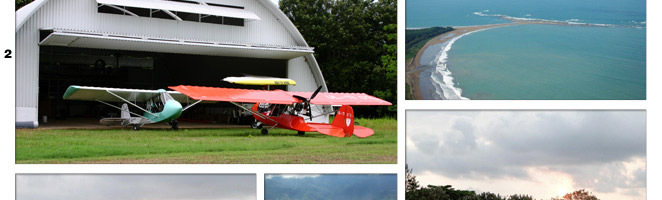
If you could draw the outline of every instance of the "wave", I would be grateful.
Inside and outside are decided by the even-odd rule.
[[[433,84],[433,85],[438,96],[442,97],[442,99],[457,100],[466,100],[470,99],[462,96],[462,89],[455,86],[454,78],[451,72],[448,67],[448,53],[451,49],[454,42],[466,35],[477,32],[482,31],[487,29],[482,29],[465,33],[457,36],[447,41],[445,46],[443,46],[440,52],[437,57],[433,60],[436,67],[432,73],[431,80],[438,84]],[[435,72],[439,76],[435,76]]]
[[[488,14],[489,10],[480,11],[472,13],[479,16],[492,17],[498,17],[505,20],[516,22],[530,22],[542,24],[552,24],[559,25],[576,26],[599,27],[619,27],[640,28],[644,28],[643,26],[639,26],[646,24],[644,23],[631,22],[638,25],[622,25],[608,24],[594,23],[590,23],[578,22],[583,20],[577,19],[571,19],[563,21],[558,20],[554,20],[534,18],[529,18],[530,14],[525,15],[528,17],[516,17],[500,14]]]

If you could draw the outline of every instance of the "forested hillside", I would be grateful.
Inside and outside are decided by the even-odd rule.
[[[345,199],[350,200],[354,199],[359,200],[382,199],[386,200],[390,199],[397,200],[397,179],[396,175],[349,174],[309,176],[295,177],[272,176],[265,178],[265,199],[269,200],[304,199],[314,199],[318,200],[331,199]]]
[[[405,38],[406,44],[406,60],[413,58],[416,54],[428,41],[434,37],[447,32],[454,30],[452,27],[430,27],[432,28],[416,29],[410,29],[406,30]]]

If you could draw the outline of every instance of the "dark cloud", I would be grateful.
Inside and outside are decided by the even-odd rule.
[[[645,168],[635,171],[633,175],[626,173],[624,163],[640,159],[645,163],[646,149],[646,119],[644,111],[487,111],[483,112],[471,111],[407,111],[407,136],[408,140],[407,153],[407,162],[410,167],[420,172],[431,172],[451,178],[487,179],[506,177],[528,179],[527,167],[547,168],[569,174],[573,177],[576,185],[585,188],[593,188],[599,192],[645,188]]]
[[[157,199],[164,200],[174,200],[195,199],[206,200],[229,199],[256,199],[256,180],[255,175],[75,175],[71,174],[61,175],[34,175],[24,174],[16,176],[16,199],[20,200],[77,199],[108,200],[112,199],[143,200]]]

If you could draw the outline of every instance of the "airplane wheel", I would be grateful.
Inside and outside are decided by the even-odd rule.
[[[262,135],[267,135],[268,134],[268,130],[266,129],[262,129],[261,132]]]
[[[261,122],[257,121],[255,121],[255,122],[251,124],[251,128],[256,129],[260,129],[264,126],[263,125]]]
[[[305,135],[305,132],[303,131],[298,131],[298,135],[301,136]]]
[[[134,125],[133,128],[133,130],[139,130],[142,128],[138,125]]]
[[[171,124],[171,128],[174,130],[178,130],[178,122],[175,120],[170,123]]]

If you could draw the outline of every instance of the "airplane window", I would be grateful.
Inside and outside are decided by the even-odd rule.
[[[161,97],[163,100],[165,102],[169,100],[174,100],[167,92],[163,92],[162,94],[161,92]]]
[[[281,114],[282,110],[281,105],[279,104],[274,104],[273,107],[271,114],[270,112],[271,116],[279,116]]]

